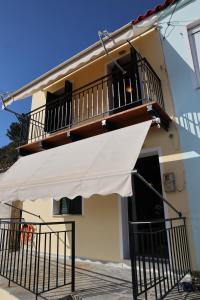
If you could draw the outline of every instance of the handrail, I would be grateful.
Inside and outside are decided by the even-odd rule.
[[[126,74],[122,74],[119,70],[101,77],[87,84],[80,87],[69,93],[62,95],[56,95],[55,99],[43,105],[38,107],[26,114],[24,116],[21,121],[21,143],[38,140],[52,133],[101,115],[111,114],[150,102],[155,100],[164,110],[164,103],[161,85],[161,81],[146,59],[137,56],[135,64],[133,61],[124,65],[128,67]]]
[[[10,224],[14,223],[17,224],[28,224],[35,225],[33,224],[42,225],[46,225],[46,226],[50,225],[54,225],[69,224],[75,223],[75,221],[67,221],[51,222],[42,222],[26,221],[14,221],[18,218],[14,219],[12,218],[5,220],[0,218],[1,223]],[[53,230],[51,230],[52,233],[57,233]]]
[[[161,201],[162,201],[166,204],[174,211],[175,211],[179,218],[182,218],[182,213],[175,208],[172,204],[163,197],[161,193],[160,193],[149,183],[147,181],[144,177],[137,172],[137,170],[135,170],[131,173],[138,178],[150,189],[159,197]]]
[[[86,84],[76,89],[69,93],[66,93],[66,94],[59,97],[49,103],[44,104],[25,114],[23,115],[27,116],[45,107],[52,106],[53,104],[58,102],[69,96],[77,94],[77,92],[81,91],[86,88],[89,87],[94,84],[110,77],[114,75],[121,74],[121,73],[119,70],[114,72],[109,73]],[[156,77],[161,83],[161,81],[160,79],[154,70],[150,65],[146,59],[147,58],[139,58],[136,63],[145,62]],[[135,64],[132,61],[131,63],[127,63],[123,65],[127,67],[133,65]],[[95,88],[95,85],[94,86]]]
[[[40,218],[40,215],[37,215],[26,210],[20,208],[14,205],[8,203],[4,203],[5,205],[18,210],[21,212],[24,212],[33,216]]]
[[[170,218],[157,220],[147,221],[129,221],[130,224],[135,224],[135,225],[139,224],[137,225],[142,224],[159,224],[161,223],[175,221],[186,220],[186,217],[180,217],[176,218]]]

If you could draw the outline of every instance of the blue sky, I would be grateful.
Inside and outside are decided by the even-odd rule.
[[[110,33],[156,5],[163,1],[159,0],[76,0],[72,1],[66,0],[0,0],[1,13],[0,22],[0,91],[11,92],[27,83],[91,44],[97,41],[98,37],[97,32],[106,28]],[[0,147],[10,142],[6,136],[6,129],[9,128],[10,123],[16,120],[11,114],[4,111],[0,111]],[[30,108],[30,100],[23,100],[12,104],[10,108],[19,112],[27,112]]]

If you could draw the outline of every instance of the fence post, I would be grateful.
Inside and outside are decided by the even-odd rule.
[[[16,251],[20,249],[21,232],[22,216],[22,209],[19,209],[19,221],[18,226],[16,223],[16,249],[15,249]]]
[[[72,246],[71,252],[72,250],[71,257],[71,269],[72,267],[71,273],[72,271],[71,276],[71,283],[72,281],[71,291],[74,292],[75,290],[75,222],[72,222],[72,244],[71,248]]]
[[[13,249],[15,252],[15,247],[13,248],[15,237],[14,239],[15,235],[15,224],[14,222],[10,224],[10,238],[8,251],[12,253],[10,255],[11,257],[9,258],[10,262],[9,260],[10,265],[9,270],[9,280],[8,287],[10,287],[11,279],[11,275],[12,275],[11,271],[13,266]]]
[[[187,271],[191,272],[192,271],[191,264],[190,249],[189,249],[188,234],[187,229],[188,227],[186,225],[186,218],[183,219],[184,226],[185,238],[186,248],[187,256],[186,254],[187,258],[186,259],[188,260],[188,264],[189,270]]]
[[[129,245],[130,249],[131,267],[132,283],[133,295],[133,299],[136,300],[137,300],[138,290],[137,273],[137,266],[136,255],[135,242],[134,244],[135,238],[134,234],[135,229],[135,225],[130,222],[129,223]]]
[[[39,282],[39,278],[40,262],[40,250],[41,234],[41,224],[39,224],[39,230],[38,235],[39,239],[38,246],[38,252],[37,249],[35,250],[37,251],[36,254],[37,255],[38,255],[37,265],[36,269],[37,267],[37,272],[36,287],[36,300],[38,299],[38,292]]]
[[[134,184],[135,176],[134,178],[135,174],[133,171],[131,178],[132,190],[132,197],[129,198],[129,208],[131,211],[129,217],[129,244],[131,263],[132,285],[133,293],[133,299],[136,300],[137,300],[138,292],[138,287],[137,268],[136,250],[137,244],[137,235],[136,237],[137,231],[137,226],[133,223],[135,219],[135,202],[134,204],[135,198],[135,182]]]

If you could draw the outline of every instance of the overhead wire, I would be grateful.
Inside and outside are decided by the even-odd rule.
[[[177,0],[176,3],[176,4],[174,2],[170,5],[172,6],[173,5],[175,4],[173,11],[172,12],[168,21],[160,22],[159,23],[160,19],[164,18],[163,14],[160,14],[160,15],[157,19],[155,23],[158,28],[160,24],[161,25],[167,24],[163,38],[164,40],[166,37],[167,31],[170,26],[174,27],[172,29],[167,36],[169,36],[169,35],[175,27],[182,26],[186,26],[183,24],[179,24],[182,23],[189,23],[194,21],[192,20],[176,20],[172,21],[172,17],[173,17],[178,5],[180,1],[181,0]],[[134,25],[137,26],[139,28],[150,28],[153,24],[151,25]]]
[[[178,4],[180,1],[181,0],[177,0],[173,10],[167,23],[167,26],[166,26],[163,38],[163,41],[166,37],[166,35],[169,27],[172,26],[172,30],[170,32],[167,36],[168,37],[169,35],[173,30],[175,26],[173,25],[172,25],[171,21],[174,14],[177,8]]]

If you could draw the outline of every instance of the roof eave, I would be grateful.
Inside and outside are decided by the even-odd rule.
[[[87,53],[91,51],[94,51],[97,47],[101,46],[101,42],[99,41],[96,42],[85,49],[79,52],[73,56],[68,59],[57,66],[51,69],[27,84],[26,84],[20,88],[10,94],[9,95],[9,96],[4,99],[5,103],[32,86],[33,86],[49,76],[55,73],[63,68],[67,65],[74,61],[83,56]],[[131,26],[132,26],[132,22],[129,22],[129,23],[115,31],[111,34],[111,37],[114,38],[116,34],[117,35],[118,35],[126,29]]]
[[[97,41],[97,42],[93,44],[87,48],[73,56],[57,66],[50,70],[24,86],[10,94],[7,98],[4,99],[5,104],[12,102],[12,98],[18,97],[27,90],[51,76],[55,74],[67,66],[77,61],[83,57],[87,54],[91,53],[96,50],[102,47],[101,41]],[[134,26],[132,22],[130,22],[117,30],[110,34],[113,39],[115,39],[121,35],[125,32],[135,27],[136,28],[144,28],[140,34],[134,36],[136,37],[141,35],[147,31],[155,24],[157,20],[156,15],[153,15],[141,22],[141,24],[138,24]],[[100,57],[106,53],[102,53],[104,54],[99,55],[99,58]]]

